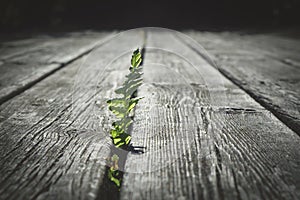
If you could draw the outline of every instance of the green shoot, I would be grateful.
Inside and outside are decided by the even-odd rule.
[[[120,187],[121,183],[120,173],[118,169],[118,164],[119,158],[115,153],[111,158],[110,160],[111,164],[111,165],[108,172],[108,178],[118,186],[116,187]]]
[[[142,69],[140,66],[142,59],[139,49],[136,49],[133,53],[131,60],[131,67],[129,68],[130,72],[126,77],[126,79],[122,86],[115,91],[115,93],[121,95],[121,97],[108,100],[107,102],[109,110],[116,116],[119,120],[112,124],[113,128],[110,132],[111,137],[113,144],[117,147],[124,147],[129,146],[131,140],[131,136],[127,133],[129,125],[132,123],[132,113],[135,107],[141,98],[136,98],[135,95],[138,87],[142,85]]]

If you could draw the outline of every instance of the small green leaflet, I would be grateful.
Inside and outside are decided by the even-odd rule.
[[[124,145],[129,145],[131,140],[131,136],[129,134],[125,133],[124,132],[120,134],[117,131],[116,134],[113,135],[116,136],[112,138],[113,142],[113,144],[117,147],[122,147]]]
[[[139,49],[138,49],[134,51],[131,59],[131,66],[134,72],[135,68],[138,68],[142,61],[141,55],[139,51]]]
[[[140,85],[142,85],[142,79],[138,78],[140,79],[135,79],[128,81],[127,81],[123,84],[121,88],[117,89],[115,92],[116,94],[120,94],[124,96],[122,97],[126,99],[130,98],[133,93],[137,90]]]
[[[114,99],[108,100],[107,103],[109,106],[115,106],[116,107],[121,106],[125,106],[126,104],[126,99],[122,98],[116,98]]]
[[[114,122],[113,122],[112,126],[116,129],[123,130],[127,130],[127,129],[132,122],[133,122],[131,118],[129,117],[125,118],[124,118],[118,121]]]
[[[141,98],[128,99],[124,99],[116,98],[118,99],[114,99],[107,101],[107,102],[109,106],[109,110],[110,110],[119,118],[123,118],[127,117],[134,108],[138,102]]]
[[[120,177],[120,173],[118,169],[119,168],[118,165],[119,158],[118,155],[115,154],[111,157],[110,162],[111,162],[110,165],[111,165],[108,172],[108,178],[117,185],[118,188],[119,186],[120,188],[121,184],[122,179]]]
[[[111,167],[108,172],[108,175],[109,179],[117,185],[117,187],[120,187],[121,185],[121,179],[118,178],[119,174],[119,171],[117,170],[115,170]]]

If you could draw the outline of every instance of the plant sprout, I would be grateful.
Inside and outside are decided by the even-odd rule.
[[[133,121],[133,111],[138,102],[141,98],[136,97],[138,87],[142,84],[142,69],[140,65],[142,61],[140,50],[138,49],[133,52],[131,60],[130,73],[126,75],[126,79],[122,86],[114,92],[122,97],[111,99],[107,101],[109,110],[119,119],[111,124],[113,127],[110,131],[111,138],[113,143],[116,147],[126,148],[130,147],[131,137],[128,133],[128,129],[130,125]],[[119,156],[115,153],[110,159],[110,166],[108,172],[108,178],[120,189],[122,179],[122,175],[119,170],[118,164],[119,160]]]
[[[126,77],[126,79],[122,86],[115,91],[116,95],[117,94],[122,96],[118,98],[111,99],[107,101],[109,109],[113,112],[118,119],[119,120],[112,123],[113,129],[111,129],[110,133],[112,140],[113,144],[117,147],[124,147],[129,146],[131,140],[131,136],[127,133],[129,125],[133,122],[132,117],[133,119],[132,112],[140,99],[136,97],[136,92],[139,86],[142,85],[142,69],[140,65],[142,61],[140,50],[138,49],[133,52],[131,60],[131,67],[129,68],[130,72]]]

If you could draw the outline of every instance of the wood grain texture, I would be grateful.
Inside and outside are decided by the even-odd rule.
[[[0,169],[0,199],[95,199],[104,174],[106,160],[109,153],[109,146],[111,142],[107,131],[111,122],[105,101],[112,97],[114,90],[121,84],[128,69],[132,51],[142,45],[143,39],[141,33],[135,32],[121,38],[114,38],[88,55],[71,64],[0,106],[0,152],[1,156]]]
[[[143,155],[138,155],[129,153],[125,167],[124,181],[121,190],[121,199],[298,199],[300,195],[300,138],[269,112],[259,105],[244,92],[220,75],[218,71],[207,63],[192,50],[171,34],[157,31],[150,29],[148,35],[147,48],[163,44],[166,48],[162,50],[147,49],[144,64],[144,83],[138,92],[139,96],[146,97],[137,106],[132,134],[132,141],[134,145],[148,147]],[[192,62],[197,69],[190,66]],[[180,57],[175,52],[180,52]]]
[[[0,104],[20,93],[61,68],[76,59],[92,50],[92,48],[108,35],[108,33],[84,33],[68,34],[64,36],[56,37],[45,37],[2,43],[0,47],[1,56],[0,73]]]
[[[221,33],[220,34],[188,32],[190,36],[202,44],[210,53],[219,64],[219,70],[228,78],[252,96],[256,100],[269,110],[294,131],[300,134],[300,109],[299,105],[300,97],[300,80],[299,55],[300,51],[299,44],[299,40],[273,35],[242,35],[230,33]]]

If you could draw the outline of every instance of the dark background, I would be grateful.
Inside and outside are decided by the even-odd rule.
[[[37,31],[42,30],[73,30],[86,28],[103,30],[114,29],[126,29],[147,26],[157,26],[181,30],[186,29],[211,30],[248,29],[263,29],[274,28],[299,27],[300,23],[300,11],[299,0],[211,0],[201,0],[197,1],[185,0],[180,1],[176,0],[171,1],[139,0],[126,1],[106,0],[86,0],[84,1],[72,0],[0,0],[0,16],[1,32]]]

